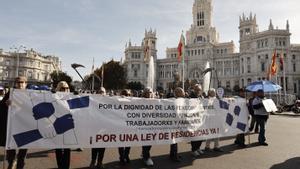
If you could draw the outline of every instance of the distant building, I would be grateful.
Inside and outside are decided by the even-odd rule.
[[[243,14],[240,18],[239,26],[240,40],[240,52],[236,53],[233,41],[227,42],[219,42],[218,34],[215,27],[212,26],[212,0],[195,0],[193,7],[193,22],[190,28],[186,33],[185,60],[185,67],[184,65],[185,76],[184,81],[188,80],[202,82],[202,73],[208,60],[215,69],[218,76],[219,82],[217,81],[215,72],[213,73],[212,86],[215,87],[220,86],[231,90],[235,87],[243,87],[252,82],[257,80],[266,79],[269,66],[271,62],[275,48],[278,54],[277,61],[278,68],[277,81],[280,85],[284,85],[283,71],[280,67],[279,56],[282,52],[284,56],[286,88],[289,94],[293,94],[300,95],[300,45],[290,44],[290,37],[291,35],[288,20],[286,24],[286,28],[282,29],[275,28],[270,19],[269,30],[259,31],[256,21],[256,15],[251,14],[247,17]],[[142,42],[141,46],[133,46],[130,41],[126,46],[125,53],[125,60],[124,64],[127,70],[127,79],[129,82],[134,81],[139,81],[146,85],[148,63],[144,59],[146,52],[148,48],[150,53],[154,57],[156,70],[156,86],[167,89],[174,80],[174,74],[181,71],[181,65],[177,60],[177,47],[166,49],[166,57],[162,59],[157,59],[156,41],[157,39],[155,31],[150,30],[145,32],[145,36]]]
[[[24,52],[5,52],[0,48],[0,85],[6,85],[13,86],[14,79],[18,76],[24,76],[28,78],[28,83],[37,84],[50,84],[51,82],[50,74],[55,70],[60,71],[61,69],[61,63],[59,58],[55,56],[45,56],[31,49]]]

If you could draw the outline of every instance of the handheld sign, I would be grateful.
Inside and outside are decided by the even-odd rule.
[[[266,99],[262,101],[263,104],[265,109],[268,113],[273,112],[274,112],[278,111],[277,107],[272,99]]]

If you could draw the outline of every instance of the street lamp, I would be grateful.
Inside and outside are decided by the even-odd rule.
[[[24,50],[27,48],[23,45],[18,46],[20,47],[16,47],[14,46],[9,49],[14,49],[16,54],[17,54],[17,61],[16,72],[15,76],[18,77],[19,75],[19,63],[20,65],[19,61],[20,63],[19,59],[20,61],[19,56],[20,58],[19,53],[21,49],[25,49]]]

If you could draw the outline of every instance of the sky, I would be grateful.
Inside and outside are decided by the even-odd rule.
[[[10,51],[10,47],[16,46],[25,45],[27,49],[33,49],[44,55],[54,55],[61,58],[63,71],[72,76],[74,81],[80,78],[70,66],[73,63],[79,63],[87,66],[78,70],[83,75],[90,74],[93,61],[95,57],[95,67],[100,67],[102,63],[112,59],[119,60],[124,56],[125,43],[130,39],[133,45],[135,44],[140,45],[144,36],[145,29],[151,29],[156,30],[158,39],[157,44],[158,54],[158,58],[166,58],[165,51],[167,47],[176,47],[179,41],[181,32],[189,29],[192,23],[192,7],[195,0],[8,0],[0,0],[0,47],[6,51]],[[224,42],[233,40],[238,49],[239,33],[238,29],[239,23],[239,18],[244,12],[247,16],[251,12],[257,15],[257,22],[260,31],[267,30],[271,18],[275,28],[285,29],[286,21],[289,19],[291,36],[291,43],[300,43],[300,14],[299,10],[300,0],[213,0],[213,25],[219,33],[220,37],[220,42]]]

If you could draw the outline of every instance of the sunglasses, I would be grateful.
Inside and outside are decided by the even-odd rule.
[[[61,87],[61,90],[65,90],[69,89],[69,87]]]
[[[21,83],[27,83],[24,81],[16,81],[16,83],[20,84]]]

